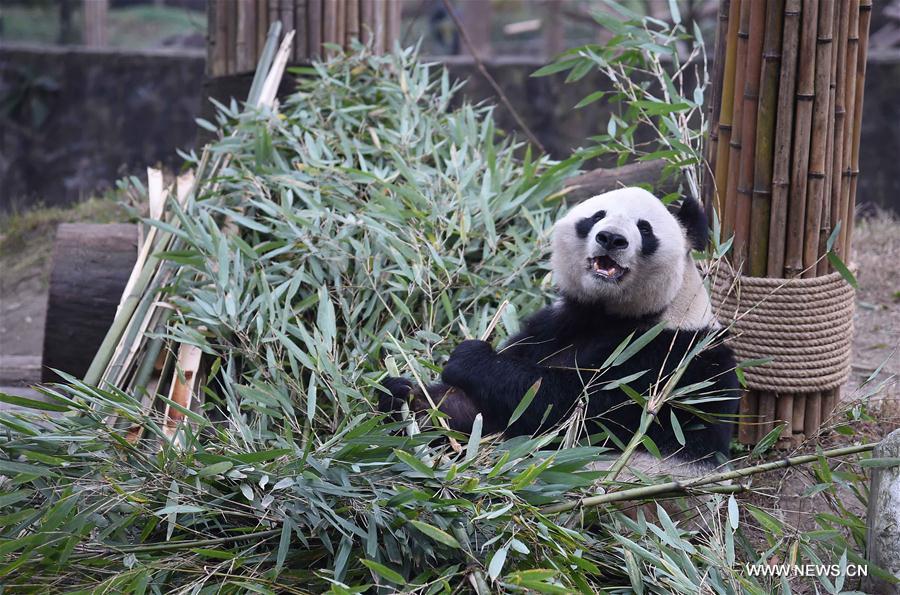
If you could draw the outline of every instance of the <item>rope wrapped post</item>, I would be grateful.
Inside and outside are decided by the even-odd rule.
[[[780,445],[796,444],[817,433],[834,409],[850,370],[854,290],[826,258],[828,240],[840,226],[833,249],[846,263],[851,260],[849,239],[852,235],[860,127],[870,0],[732,0],[729,11],[740,22],[719,27],[726,40],[716,55],[725,57],[724,67],[716,70],[714,99],[718,104],[718,138],[709,144],[708,160],[715,165],[714,188],[707,189],[721,225],[723,243],[733,236],[733,248],[711,279],[712,301],[722,322],[732,329],[732,344],[740,360],[766,360],[744,370],[748,390],[741,402],[738,438],[744,444],[754,444],[778,425],[784,425]],[[727,126],[730,151],[723,151],[723,125]]]

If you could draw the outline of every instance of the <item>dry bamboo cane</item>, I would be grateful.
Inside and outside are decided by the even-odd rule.
[[[714,184],[712,178],[715,172],[719,131],[719,120],[721,109],[722,82],[725,65],[726,41],[729,25],[729,16],[731,0],[722,0],[719,8],[714,55],[714,69],[712,78],[715,82],[712,86],[712,90],[708,98],[707,107],[708,139],[706,150],[707,167],[703,169],[703,192],[704,204],[709,214],[713,208]]]
[[[742,114],[744,103],[741,99],[739,94],[743,92],[744,87],[748,52],[747,47],[748,43],[752,0],[746,0],[741,3],[740,10],[740,22],[737,37],[737,43],[734,84],[731,138],[729,145],[729,151],[724,211],[722,215],[722,232],[726,238],[734,233],[737,200],[737,190],[743,140],[743,123]]]
[[[799,37],[801,0],[787,0],[785,4],[782,49],[782,60],[778,94],[777,115],[773,167],[771,210],[769,234],[769,243],[766,276],[773,277],[781,277],[783,273],[787,230],[787,219],[788,195],[790,183],[791,145],[794,117],[794,95],[796,86],[797,63],[799,52]]]
[[[849,262],[852,257],[852,238],[853,228],[852,224],[854,216],[859,168],[859,155],[864,86],[865,80],[869,33],[872,5],[872,0],[860,0],[859,29],[859,46],[857,54],[856,75],[856,95],[854,109],[853,140],[851,152],[850,193],[846,216],[847,226],[847,235],[844,248],[845,259]]]
[[[826,173],[826,153],[828,145],[827,136],[828,127],[829,91],[832,61],[834,0],[821,0],[817,36],[815,90],[810,148],[806,203],[806,213],[804,229],[803,269],[802,276],[806,278],[816,277],[816,263],[818,259],[819,235],[824,198],[824,185]]]
[[[323,7],[322,0],[307,0],[307,20],[308,42],[308,56],[312,59],[319,59],[322,55]]]
[[[855,135],[854,122],[856,91],[856,72],[859,41],[859,26],[860,6],[859,0],[851,0],[849,25],[848,29],[847,50],[845,60],[845,89],[846,115],[844,123],[844,143],[842,159],[840,193],[840,208],[837,215],[842,222],[838,241],[835,248],[842,259],[846,256],[846,245],[847,229],[853,223],[848,219],[849,207],[852,142]]]
[[[729,25],[726,33],[727,38],[724,44],[726,48],[724,70],[722,74],[720,100],[721,104],[718,122],[718,144],[716,148],[714,190],[714,206],[719,216],[723,237],[730,234],[724,226],[725,203],[732,135],[735,80],[736,76],[738,29],[740,21],[741,0],[731,0],[729,12]]]
[[[748,268],[748,244],[750,240],[750,211],[752,196],[758,104],[763,44],[765,31],[767,2],[759,0],[751,3],[749,36],[747,43],[747,59],[744,86],[742,116],[742,143],[737,190],[737,201],[734,220],[735,230],[732,257],[735,269],[746,272]]]
[[[795,123],[793,139],[793,152],[789,195],[784,277],[793,277],[799,275],[803,268],[803,226],[805,218],[807,178],[812,117],[816,55],[816,37],[818,17],[819,0],[803,0],[801,23],[800,54],[798,65]]]
[[[773,174],[773,161],[777,112],[779,78],[782,54],[782,30],[785,0],[769,0],[765,29],[756,129],[752,200],[750,217],[749,248],[749,272],[751,276],[761,277],[766,275],[767,266]]]

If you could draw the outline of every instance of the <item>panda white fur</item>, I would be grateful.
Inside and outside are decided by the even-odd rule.
[[[704,211],[694,199],[685,199],[675,215],[652,194],[639,188],[624,188],[590,198],[574,207],[554,225],[551,265],[560,298],[525,320],[522,330],[497,351],[484,341],[464,341],[453,351],[442,373],[442,382],[427,387],[430,396],[448,416],[452,428],[468,432],[477,412],[483,415],[484,431],[513,435],[532,434],[556,424],[583,402],[588,429],[600,438],[609,433],[626,444],[638,426],[642,409],[619,388],[602,388],[613,380],[644,372],[627,384],[645,397],[660,389],[689,351],[708,333],[721,332],[690,250],[704,248],[708,232]],[[695,404],[692,410],[664,405],[647,433],[664,455],[675,455],[679,460],[712,462],[717,454],[727,457],[739,392],[733,352],[718,339],[689,362],[676,386],[680,387],[711,381],[700,393],[717,399]],[[396,411],[400,402],[409,401],[413,411],[428,409],[427,400],[405,378],[386,378],[378,407],[385,412]],[[666,328],[629,360],[603,371],[601,366],[628,336],[637,337],[661,321]],[[507,428],[508,420],[523,396],[539,378],[542,384],[527,410]],[[681,446],[670,423],[670,407],[680,422],[686,444]]]

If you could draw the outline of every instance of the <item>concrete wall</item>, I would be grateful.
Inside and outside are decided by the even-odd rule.
[[[249,77],[234,77],[204,86],[204,58],[202,53],[164,52],[125,53],[97,50],[0,45],[0,211],[42,200],[46,204],[65,204],[110,186],[125,173],[142,173],[147,165],[160,163],[175,168],[180,163],[174,149],[193,147],[197,130],[194,119],[211,111],[204,95],[243,97],[249,85]],[[584,144],[587,137],[605,130],[608,114],[602,102],[577,111],[571,108],[582,98],[601,87],[600,78],[591,75],[574,84],[563,84],[563,77],[530,78],[530,73],[540,66],[535,61],[508,59],[488,65],[490,72],[547,149],[556,156],[564,156],[571,148]],[[860,201],[900,210],[900,180],[895,163],[900,147],[900,56],[875,56],[869,62],[861,150]],[[497,104],[492,89],[470,61],[455,59],[447,63],[453,76],[467,80],[466,95],[473,100],[489,99]],[[501,105],[495,111],[499,126],[511,131],[517,128],[511,116]],[[4,109],[9,98],[12,109]]]

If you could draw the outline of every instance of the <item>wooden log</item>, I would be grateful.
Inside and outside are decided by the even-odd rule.
[[[137,227],[129,224],[61,224],[58,228],[53,250],[44,336],[42,382],[61,381],[49,368],[58,369],[80,378],[85,374],[112,321],[137,257]]]
[[[642,184],[650,184],[660,196],[676,191],[678,187],[678,180],[671,177],[663,178],[663,171],[667,163],[661,159],[642,162],[638,162],[611,169],[596,169],[568,179],[565,183],[566,188],[571,190],[566,196],[566,201],[574,203],[617,188]]]

